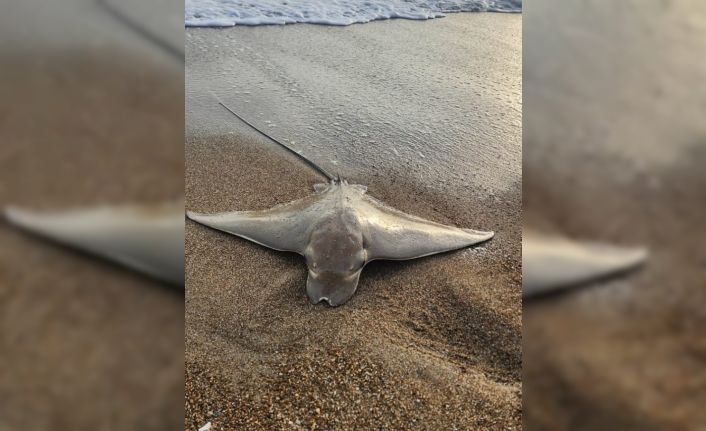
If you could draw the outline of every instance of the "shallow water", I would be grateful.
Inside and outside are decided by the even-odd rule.
[[[334,1],[308,0],[292,2],[277,0],[261,0],[257,2],[242,0],[187,0],[185,6],[185,21],[187,26],[226,27],[238,25],[261,25],[305,23],[332,25],[349,25],[355,23],[365,23],[376,20],[397,18],[419,20],[423,20],[443,17],[445,13],[462,12],[521,12],[522,0],[338,0]]]

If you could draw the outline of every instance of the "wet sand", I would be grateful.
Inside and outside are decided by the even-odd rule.
[[[357,166],[343,166],[355,181],[369,185],[369,194],[401,210],[442,223],[497,231],[495,239],[478,247],[406,262],[373,262],[364,269],[356,295],[344,306],[336,308],[310,304],[305,293],[306,269],[303,258],[293,254],[277,252],[188,221],[186,225],[186,430],[196,429],[209,421],[218,429],[521,429],[521,392],[520,195],[519,164],[506,185],[493,193],[454,183],[454,170],[442,171],[433,182],[449,184],[444,194],[429,189],[428,181],[409,172],[405,175],[379,158],[375,176]],[[206,103],[187,105],[186,180],[188,209],[205,212],[266,208],[310,194],[313,184],[323,180],[295,157],[245,129]],[[454,143],[472,153],[478,144],[472,136]],[[458,16],[455,24],[474,25],[476,15]],[[376,37],[397,24],[366,30]],[[299,34],[323,29],[304,26],[291,36]],[[194,72],[187,60],[187,93],[191,92],[189,76]],[[219,38],[237,38],[237,33],[221,32]],[[187,45],[187,58],[200,55]],[[321,119],[324,130],[331,119]],[[261,38],[268,33],[258,28]]]
[[[186,29],[187,89],[187,129],[214,136],[249,131],[216,103],[214,94],[252,123],[310,157],[327,170],[370,185],[388,183],[398,178],[415,178],[419,187],[431,194],[455,194],[467,208],[476,205],[476,198],[506,191],[519,183],[522,154],[522,40],[521,15],[464,13],[428,21],[393,20],[343,27],[308,25],[241,27],[229,29]]]

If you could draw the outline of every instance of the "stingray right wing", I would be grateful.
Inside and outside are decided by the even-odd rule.
[[[494,236],[494,232],[486,232],[447,226],[404,213],[388,206],[366,195],[362,200],[361,210],[365,212],[363,219],[367,222],[366,245],[369,260],[381,259],[394,260],[401,260],[412,259],[462,248],[488,240]]]
[[[321,195],[312,195],[299,200],[276,206],[270,209],[257,211],[239,211],[214,214],[203,214],[187,211],[187,217],[199,223],[243,238],[275,250],[303,253],[308,243],[308,237],[309,229],[320,208]]]
[[[160,205],[144,206],[129,205],[119,206],[108,206],[48,212],[38,212],[15,208],[7,208],[4,215],[11,223],[24,229],[70,246],[90,252],[165,281],[184,286],[184,230],[183,203],[179,201]]]
[[[530,297],[596,280],[635,268],[645,261],[647,257],[647,251],[642,248],[626,248],[594,243],[580,243],[560,238],[542,237],[526,232],[523,236],[523,297]]]

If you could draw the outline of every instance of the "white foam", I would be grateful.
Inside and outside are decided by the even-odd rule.
[[[423,20],[441,17],[446,13],[461,12],[521,12],[523,0],[185,0],[185,22],[187,27],[228,27],[238,25],[277,25],[299,23],[305,23],[344,26],[356,23],[366,23],[372,21],[397,18]]]

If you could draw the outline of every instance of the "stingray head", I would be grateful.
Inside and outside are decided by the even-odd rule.
[[[309,271],[307,283],[307,293],[310,299],[314,303],[325,301],[332,306],[340,306],[350,299],[356,290],[361,272],[366,262],[366,253],[363,247],[363,240],[361,231],[357,220],[349,215],[344,214],[326,221],[315,228],[312,233],[305,255]]]
[[[330,272],[314,272],[310,268],[307,283],[307,293],[312,303],[318,303],[325,300],[330,306],[338,306],[343,304],[351,298],[356,290],[362,268],[356,271],[348,273]]]

